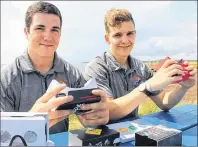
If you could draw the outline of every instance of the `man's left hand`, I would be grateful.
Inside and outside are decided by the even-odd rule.
[[[105,92],[101,90],[93,90],[92,92],[93,94],[101,97],[101,101],[97,103],[89,104],[85,104],[81,105],[81,109],[84,110],[92,110],[90,111],[85,113],[78,116],[79,119],[83,126],[93,126],[104,125],[108,123],[109,119],[109,111],[108,107],[105,102]]]
[[[184,64],[188,65],[186,68],[186,70],[189,70],[190,72],[190,76],[188,80],[180,82],[179,84],[183,87],[188,89],[192,87],[196,84],[197,78],[197,69],[195,68],[193,67],[195,66],[189,65],[190,64],[186,61]]]

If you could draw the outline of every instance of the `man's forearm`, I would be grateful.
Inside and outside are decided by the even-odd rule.
[[[108,105],[110,112],[110,120],[116,120],[121,118],[127,115],[135,109],[139,104],[145,100],[147,96],[143,93],[139,92],[139,91],[137,88],[135,89],[128,94],[119,98],[111,100],[108,101]]]
[[[163,105],[164,109],[163,107],[164,110],[168,110],[172,108],[177,104],[179,103],[179,102],[183,97],[188,90],[188,89],[183,87],[180,85],[178,85],[173,91],[169,92],[167,92],[164,96],[163,101]]]

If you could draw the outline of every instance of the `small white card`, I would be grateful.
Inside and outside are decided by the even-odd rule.
[[[87,89],[98,88],[97,85],[95,78],[91,78],[90,80],[85,83],[83,87],[79,88],[73,88],[67,87],[60,92],[61,93],[65,93],[65,95],[69,95],[68,94],[69,91],[73,91]],[[52,80],[47,90],[48,91],[58,86],[59,85],[60,85],[62,84],[55,80]]]

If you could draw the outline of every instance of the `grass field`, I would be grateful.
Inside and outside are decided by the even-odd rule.
[[[189,88],[188,92],[184,95],[183,99],[174,107],[180,106],[184,104],[197,104],[197,82],[190,90]],[[139,109],[138,115],[140,116],[155,112],[160,111],[160,110],[153,101],[152,101],[148,98],[146,101],[140,104]],[[70,115],[69,120],[69,130],[73,130],[83,128],[83,127],[78,120],[78,118],[74,115]],[[170,85],[163,90],[168,91],[169,91],[173,89],[176,86],[174,85]],[[195,66],[197,69],[197,62],[190,62],[190,64]],[[149,66],[151,67],[150,64]],[[155,64],[157,64],[156,62]]]

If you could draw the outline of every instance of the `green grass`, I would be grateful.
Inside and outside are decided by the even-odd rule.
[[[147,100],[145,103],[141,104],[138,111],[138,115],[141,116],[156,112],[160,111],[160,108],[151,100]],[[184,102],[180,102],[174,107],[180,106],[186,104]]]
[[[138,111],[138,115],[141,116],[152,113],[160,111],[160,110],[153,101],[149,100],[148,99],[145,103],[141,104]],[[76,115],[73,114],[69,116],[69,130],[74,130],[83,128],[83,127],[79,121]],[[179,103],[174,107],[180,106],[186,104],[183,102],[181,102]]]

